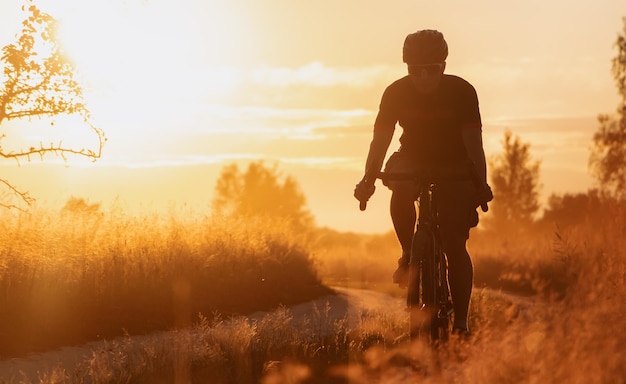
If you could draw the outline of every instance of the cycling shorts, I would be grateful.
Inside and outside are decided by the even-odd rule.
[[[439,219],[440,228],[444,231],[453,231],[462,234],[466,239],[469,238],[469,231],[471,227],[476,227],[478,223],[477,202],[478,193],[475,185],[468,177],[457,180],[444,181],[437,184],[437,191]],[[412,161],[410,156],[400,151],[392,153],[385,166],[384,171],[396,173],[410,173],[415,171],[416,167]],[[384,186],[385,185],[394,192],[401,191],[408,193],[414,193],[417,199],[415,187],[413,181],[398,180],[383,181]]]

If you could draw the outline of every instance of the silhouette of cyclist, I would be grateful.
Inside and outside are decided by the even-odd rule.
[[[376,175],[381,169],[397,123],[403,128],[399,149],[390,156],[385,166],[385,172],[414,172],[420,170],[429,170],[431,174],[456,174],[469,176],[438,183],[439,219],[443,247],[448,259],[450,289],[455,312],[453,328],[454,333],[468,334],[468,312],[473,280],[473,266],[466,247],[470,229],[478,224],[477,207],[493,198],[487,182],[487,172],[482,140],[482,126],[477,95],[473,86],[462,78],[444,73],[448,51],[448,46],[441,32],[434,30],[421,30],[407,35],[403,48],[403,61],[407,64],[408,74],[389,85],[383,93],[366,162],[364,178],[356,185],[354,196],[361,201],[367,201],[374,192]],[[407,285],[409,260],[416,217],[414,185],[409,181],[385,181],[385,185],[392,190],[390,209],[393,225],[402,249],[402,255],[398,261],[398,268],[393,275],[393,281],[403,287]],[[479,179],[479,186],[469,178],[471,173]]]

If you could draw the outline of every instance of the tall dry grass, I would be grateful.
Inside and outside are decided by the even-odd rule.
[[[462,369],[457,376],[451,374],[444,377],[448,383],[458,379],[468,382],[495,382],[504,383],[527,382],[620,383],[626,376],[626,316],[626,210],[622,207],[605,219],[603,227],[583,225],[573,226],[566,230],[554,229],[549,247],[539,243],[536,252],[504,255],[508,259],[525,258],[514,262],[521,270],[526,266],[524,274],[535,278],[539,297],[535,297],[533,305],[520,302],[510,304],[500,312],[505,314],[504,319],[482,315],[476,344],[467,348],[467,359],[459,362]],[[485,314],[489,309],[489,302],[484,302]],[[551,284],[550,277],[557,280],[558,284]]]
[[[192,327],[138,347],[129,338],[94,354],[77,372],[69,373],[59,369],[43,373],[39,382],[156,383],[160,382],[265,383],[390,383],[416,382],[437,383],[562,383],[621,383],[626,375],[626,334],[622,331],[626,325],[626,210],[614,210],[603,227],[581,225],[547,231],[533,238],[502,242],[471,243],[477,269],[481,267],[481,260],[489,260],[500,280],[528,283],[529,289],[523,296],[487,288],[476,287],[471,306],[471,324],[474,334],[469,342],[456,340],[434,349],[419,342],[411,344],[406,338],[407,322],[406,313],[364,313],[358,326],[349,329],[345,321],[330,320],[323,308],[304,322],[296,321],[286,308],[269,315],[256,322],[243,319],[226,321],[201,317]],[[313,243],[317,257],[322,257],[319,239]],[[331,261],[340,263],[340,251],[332,256]]]
[[[157,333],[141,337],[123,337],[104,344],[101,348],[94,349],[91,355],[70,371],[61,366],[49,367],[32,376],[16,376],[12,378],[0,378],[0,383],[33,383],[62,384],[85,383],[101,384],[126,383],[259,383],[305,382],[318,383],[345,383],[343,366],[354,366],[362,364],[364,352],[376,346],[392,347],[399,344],[398,337],[404,333],[406,319],[393,314],[373,312],[362,312],[358,326],[352,329],[348,328],[347,321],[330,313],[330,306],[317,306],[311,314],[303,318],[295,318],[289,309],[284,307],[253,320],[243,317],[225,319],[218,317],[211,319],[200,315],[191,327],[163,333]]]
[[[506,383],[535,382],[614,383],[623,382],[626,375],[626,290],[626,206],[617,204],[601,221],[584,221],[524,229],[525,237],[475,231],[469,246],[474,261],[476,282],[471,309],[471,324],[474,334],[471,343],[453,343],[434,351],[419,344],[386,344],[385,348],[379,346],[361,355],[360,363],[345,367],[343,376],[349,383],[393,383],[413,380],[437,383]],[[381,264],[390,261],[366,255],[372,270],[381,271],[385,269]],[[361,242],[353,240],[361,251],[368,238],[361,238]],[[360,274],[371,276],[362,262],[355,264],[366,270]]]
[[[58,212],[38,210],[28,213],[3,212],[0,221],[0,355],[5,357],[59,346],[121,335],[125,333],[135,334],[190,325],[199,312],[209,316],[216,312],[228,315],[269,309],[310,299],[329,292],[320,283],[302,239],[279,224],[265,221],[218,219],[188,211],[172,211],[169,215],[157,214],[130,215],[115,207],[103,212],[62,211]]]
[[[395,295],[402,294],[392,282],[391,277],[397,266],[397,261],[401,254],[401,249],[394,232],[390,231],[384,234],[373,234],[369,235],[346,232],[340,232],[326,228],[322,228],[315,231],[311,237],[310,249],[320,276],[325,284],[332,286],[342,286],[356,288],[373,289]]]
[[[367,353],[363,363],[346,371],[351,383],[393,383],[411,381],[436,383],[623,383],[626,375],[626,209],[623,205],[614,208],[600,226],[586,222],[532,232],[526,238],[480,237],[471,245],[477,273],[490,276],[483,279],[482,285],[492,288],[476,288],[471,306],[471,324],[474,334],[470,343],[451,343],[428,354],[421,345],[403,346],[386,350],[379,348]],[[512,290],[503,292],[492,287]]]

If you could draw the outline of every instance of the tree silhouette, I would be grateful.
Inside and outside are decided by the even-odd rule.
[[[297,229],[303,229],[311,227],[313,220],[312,216],[306,207],[306,200],[297,183],[291,176],[283,177],[278,173],[276,166],[270,168],[266,167],[262,161],[257,161],[249,164],[245,173],[241,173],[236,163],[224,167],[217,181],[215,189],[215,196],[212,202],[213,212],[217,215],[240,217],[261,217],[280,220]]]
[[[71,196],[64,205],[61,210],[62,213],[68,213],[79,216],[80,215],[88,216],[93,215],[100,213],[101,203],[89,203],[86,199]]]
[[[618,198],[626,198],[626,16],[623,20],[624,25],[622,34],[618,36],[615,44],[619,53],[612,59],[612,72],[621,99],[615,115],[602,114],[597,117],[600,125],[593,138],[593,144],[589,161],[591,169],[602,187]]]
[[[3,65],[2,83],[0,87],[0,125],[8,121],[65,115],[79,115],[85,124],[97,137],[99,144],[96,150],[66,146],[61,142],[47,144],[39,143],[17,151],[6,151],[0,144],[0,157],[7,159],[13,159],[19,163],[20,159],[30,160],[33,155],[42,157],[48,153],[53,153],[65,159],[68,154],[80,155],[95,160],[100,158],[103,145],[106,139],[102,130],[94,126],[90,121],[90,114],[83,101],[82,89],[74,78],[74,67],[64,55],[56,37],[56,21],[52,16],[41,11],[29,0],[27,5],[21,9],[28,12],[26,18],[22,23],[22,30],[16,37],[16,42],[3,47],[1,61]],[[29,205],[33,200],[27,192],[20,191],[4,179],[0,179],[0,183],[5,185],[9,192]],[[0,202],[0,206],[15,207],[17,205]],[[0,143],[6,136],[6,132],[0,132]]]
[[[538,200],[540,186],[539,177],[540,162],[532,160],[530,154],[530,144],[521,142],[518,136],[514,137],[510,131],[506,131],[503,143],[503,152],[490,160],[491,185],[493,189],[494,199],[490,206],[491,216],[486,222],[488,228],[504,233],[513,233],[527,228],[533,221],[540,206]]]
[[[592,189],[584,193],[566,193],[561,195],[553,194],[548,198],[547,205],[543,213],[541,220],[545,225],[552,226],[556,225],[561,229],[584,224],[589,225],[590,227],[602,225],[602,221],[606,219],[610,213],[610,207],[615,203],[612,199],[602,195],[597,189]]]

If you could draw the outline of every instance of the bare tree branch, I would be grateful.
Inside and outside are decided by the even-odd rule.
[[[7,189],[14,195],[16,196],[27,205],[30,205],[36,200],[30,196],[28,192],[24,192],[20,191],[10,183],[4,179],[0,179],[0,184],[4,184]],[[13,204],[3,203],[0,199],[0,207],[8,208],[10,209],[12,208],[24,211],[19,205]]]
[[[25,0],[30,4],[27,8],[29,14],[22,23],[21,33],[16,36],[16,42],[3,47],[0,60],[4,65],[3,71],[5,80],[4,84],[0,84],[0,124],[6,121],[45,116],[72,115],[79,115],[85,124],[85,129],[91,130],[98,139],[97,149],[66,147],[61,140],[56,144],[45,145],[41,143],[19,151],[5,152],[0,145],[0,158],[13,159],[19,164],[20,159],[31,160],[31,156],[38,156],[42,159],[46,153],[51,153],[67,161],[67,155],[76,155],[89,158],[94,161],[100,158],[106,138],[103,131],[92,123],[90,113],[83,101],[82,89],[74,78],[74,68],[64,56],[56,38],[55,28],[56,20],[51,16],[41,11],[33,4],[33,0]],[[0,178],[0,183],[5,185],[9,192],[28,205],[35,200],[27,193],[19,190],[6,180]],[[0,203],[1,207],[18,208],[15,204]],[[7,136],[0,132],[0,140]]]

